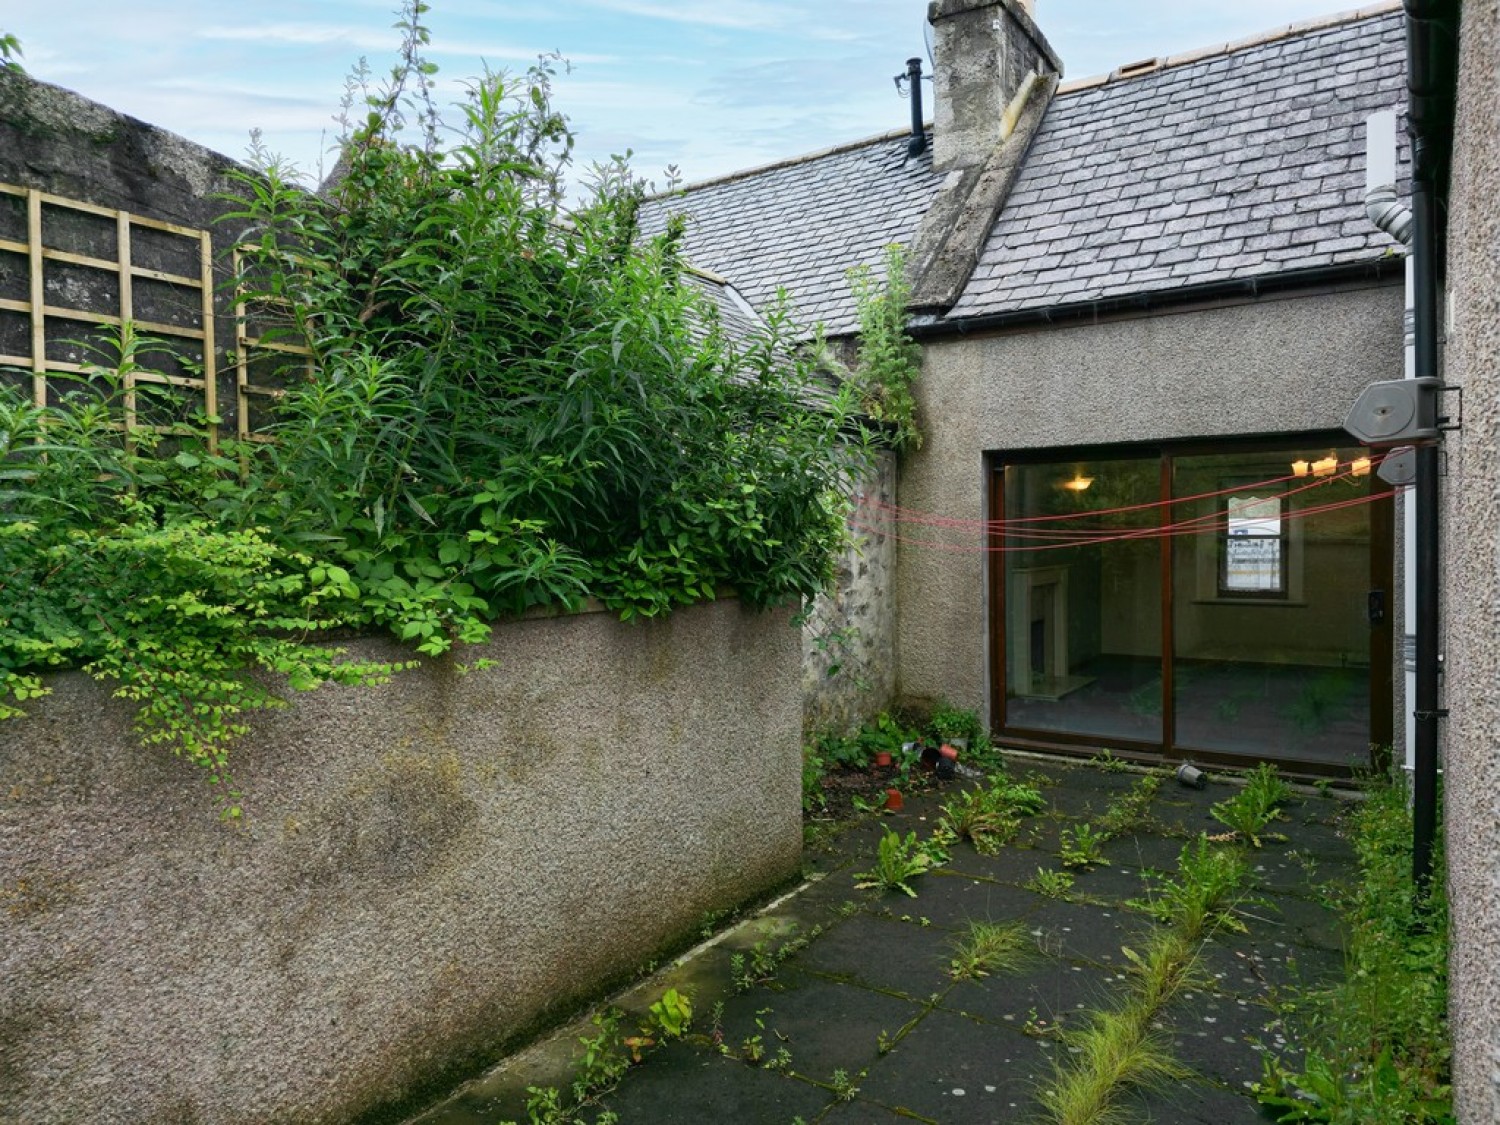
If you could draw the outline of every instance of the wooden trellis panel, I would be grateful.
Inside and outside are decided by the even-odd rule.
[[[31,371],[33,396],[39,406],[48,403],[48,372],[84,373],[89,365],[48,358],[49,322],[116,327],[129,320],[140,333],[200,354],[196,377],[145,371],[127,373],[124,388],[126,429],[138,428],[134,388],[145,381],[196,392],[201,397],[204,414],[211,420],[217,418],[217,395],[211,236],[208,232],[50,194],[38,190],[0,183],[0,193],[25,200],[25,240],[0,238],[0,251],[25,257],[29,274],[28,299],[0,298],[0,309],[29,316],[29,354],[0,354],[0,363]],[[112,220],[117,231],[114,259],[70,252],[49,244],[44,207]],[[54,290],[49,299],[46,270],[49,262],[112,274],[117,282],[117,299],[110,308],[82,307],[83,302],[69,299],[65,286]],[[163,283],[196,293],[196,308],[187,325],[136,318],[135,284],[142,280]],[[132,238],[143,229],[185,240],[189,256],[197,261],[192,275],[150,268],[133,260]],[[210,421],[210,441],[216,440],[218,427]]]
[[[288,342],[284,335],[291,322],[284,310],[261,299],[253,311],[248,302],[244,257],[238,247],[233,254],[233,273],[236,280],[236,341],[235,358],[239,435],[242,440],[260,442],[271,441],[271,436],[255,432],[252,418],[258,402],[271,402],[282,395],[284,389],[273,382],[257,381],[254,368],[258,360],[281,359],[285,364],[312,375],[315,363],[312,350],[304,345]],[[279,338],[268,338],[266,332],[256,327],[259,322],[284,334]]]

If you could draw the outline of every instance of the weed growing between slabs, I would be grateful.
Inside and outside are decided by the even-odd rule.
[[[1085,1028],[1062,1035],[1072,1054],[1057,1064],[1053,1079],[1039,1094],[1048,1119],[1056,1125],[1111,1125],[1124,1119],[1120,1099],[1128,1091],[1186,1077],[1187,1070],[1173,1058],[1165,1038],[1152,1027],[1166,1005],[1196,979],[1197,950],[1205,937],[1230,914],[1249,877],[1248,866],[1228,845],[1215,845],[1202,836],[1185,846],[1177,875],[1164,881],[1153,903],[1166,926],[1154,932],[1142,950],[1124,949],[1133,977],[1130,989],[1117,1006],[1094,1013]]]
[[[1360,876],[1350,885],[1331,887],[1331,896],[1349,934],[1344,980],[1329,988],[1283,996],[1277,1005],[1292,1052],[1265,1060],[1265,1077],[1256,1090],[1259,1098],[1282,1123],[1441,1125],[1454,1122],[1450,1087],[1451,1046],[1447,1018],[1447,906],[1440,854],[1431,894],[1415,896],[1410,874],[1412,825],[1403,786],[1382,783],[1370,789],[1367,800],[1351,818]]]

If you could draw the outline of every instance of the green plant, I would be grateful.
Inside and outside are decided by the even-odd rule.
[[[692,1023],[693,1011],[690,999],[674,988],[669,988],[660,999],[650,1005],[649,1011],[654,1024],[660,1031],[664,1039],[677,1039],[685,1035]]]
[[[1410,878],[1411,818],[1402,787],[1381,780],[1368,789],[1366,800],[1352,812],[1350,829],[1358,861],[1358,876],[1333,889],[1333,900],[1347,931],[1345,976],[1337,983],[1325,988],[1283,993],[1277,1006],[1287,1037],[1286,1051],[1268,1055],[1257,1096],[1280,1121],[1362,1125],[1367,1122],[1421,1125],[1449,1125],[1454,1120],[1450,1089],[1451,1045],[1447,1019],[1448,919],[1440,850],[1431,893],[1416,895]]]
[[[1059,857],[1064,867],[1091,867],[1097,865],[1108,865],[1108,861],[1102,854],[1102,845],[1109,839],[1106,835],[1086,823],[1079,823],[1071,828],[1063,829],[1059,835]]]
[[[788,926],[779,943],[768,932],[753,944],[748,954],[736,953],[730,956],[731,979],[737,991],[746,991],[753,987],[772,981],[781,963],[803,949],[823,932],[822,923],[803,933],[795,922]]]
[[[921,372],[922,352],[907,333],[907,304],[910,294],[904,251],[898,243],[885,247],[882,277],[878,278],[868,264],[849,270],[848,279],[855,301],[860,330],[856,380],[863,410],[873,419],[893,426],[893,444],[900,449],[918,449],[922,442],[913,387]]]
[[[1249,879],[1249,865],[1242,852],[1233,847],[1214,843],[1201,833],[1181,849],[1177,873],[1161,877],[1146,900],[1130,900],[1127,905],[1150,914],[1161,922],[1174,924],[1194,940],[1221,928],[1244,933],[1245,927],[1236,915],[1236,909],[1242,905],[1243,890]]]
[[[1000,777],[993,777],[986,787],[967,789],[957,794],[941,806],[940,830],[957,839],[966,839],[982,854],[993,854],[1004,843],[1013,837],[1022,817],[1040,810],[1045,803],[1039,792],[1028,786],[1011,783]]]
[[[1148,774],[1141,777],[1127,792],[1116,797],[1109,805],[1104,813],[1094,819],[1093,825],[1108,838],[1142,830],[1151,824],[1150,806],[1164,780],[1158,774]]]
[[[1114,773],[1120,773],[1128,771],[1129,763],[1118,757],[1110,750],[1104,749],[1090,760],[1093,765],[1107,772]]]
[[[1278,817],[1280,808],[1291,796],[1290,788],[1277,775],[1270,763],[1262,763],[1248,777],[1245,787],[1233,797],[1213,805],[1210,810],[1212,816],[1259,849],[1265,827]]]
[[[911,897],[916,897],[916,893],[909,884],[910,880],[928,871],[942,862],[930,847],[923,847],[914,831],[904,836],[887,829],[879,843],[875,866],[869,871],[857,873],[855,886],[859,889],[876,888],[899,891]]]
[[[1027,889],[1050,898],[1065,898],[1074,885],[1075,877],[1071,872],[1050,870],[1039,867],[1035,875],[1028,880],[1025,885]]]
[[[997,923],[970,921],[955,943],[948,974],[956,979],[977,979],[1000,972],[1013,972],[1024,965],[1034,951],[1034,944],[1026,924],[1019,922]]]
[[[815,743],[805,743],[802,749],[801,789],[802,795],[802,809],[805,816],[810,816],[827,808],[827,796],[822,787],[827,770],[827,762],[819,752]]]
[[[857,1094],[859,1088],[856,1083],[856,1078],[851,1078],[847,1071],[837,1068],[833,1073],[830,1084],[832,1090],[838,1101],[845,1102],[852,1101]]]
[[[13,34],[0,31],[0,68],[7,68],[20,71],[21,65],[18,60],[22,57],[22,51],[19,39]]]
[[[77,378],[47,373],[60,398],[38,407],[20,381],[0,379],[0,716],[14,716],[44,690],[38,673],[71,665],[112,680],[137,706],[140,731],[202,765],[226,787],[225,812],[240,811],[225,768],[249,710],[280,704],[278,683],[375,682],[405,663],[351,665],[315,642],[333,631],[386,631],[428,656],[487,639],[490,621],[537,606],[574,606],[592,594],[624,617],[655,616],[732,588],[751,606],[809,598],[829,583],[847,532],[848,483],[868,464],[868,447],[844,425],[856,407],[853,391],[808,404],[815,373],[784,307],[769,312],[763,334],[731,339],[682,273],[680,223],[654,239],[641,236],[635,217],[645,188],[619,163],[599,170],[577,206],[564,210],[562,177],[573,139],[552,102],[549,62],[517,78],[488,73],[473,82],[455,121],[435,109],[422,0],[408,0],[401,12],[402,55],[384,83],[355,74],[342,141],[345,176],[325,195],[306,191],[278,164],[238,176],[228,219],[256,232],[240,250],[245,301],[270,338],[307,347],[312,361],[266,349],[249,356],[262,381],[282,384],[261,443],[212,442],[177,390],[151,377],[158,344],[119,324],[107,355]]]
[[[623,1049],[619,1031],[620,1013],[612,1008],[593,1015],[592,1020],[596,1033],[592,1036],[579,1037],[583,1050],[572,1085],[574,1101],[581,1105],[598,1094],[614,1087],[630,1065],[628,1054]]]
[[[932,711],[926,724],[936,740],[946,743],[955,739],[964,739],[975,740],[983,731],[983,726],[976,712],[969,709],[958,708],[944,701],[939,701]]]

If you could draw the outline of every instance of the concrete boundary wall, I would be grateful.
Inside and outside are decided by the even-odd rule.
[[[757,614],[730,600],[685,609],[662,621],[624,625],[603,612],[500,625],[485,652],[499,667],[463,674],[441,661],[372,689],[321,688],[280,713],[259,716],[234,761],[249,821],[242,829],[221,825],[200,772],[129,734],[129,710],[80,674],[57,675],[28,718],[0,723],[0,1120],[23,1122],[330,1122],[350,1120],[493,1057],[502,1044],[688,936],[707,911],[738,905],[785,882],[799,867],[800,638],[787,610]],[[395,657],[392,645],[359,640],[351,655]]]

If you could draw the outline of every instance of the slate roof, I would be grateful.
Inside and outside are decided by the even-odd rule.
[[[931,171],[930,150],[914,160],[906,156],[909,131],[901,131],[808,157],[688,188],[683,194],[646,201],[640,212],[642,232],[650,236],[663,230],[667,213],[682,211],[690,217],[682,248],[686,261],[727,278],[756,310],[766,311],[783,285],[789,291],[795,321],[809,329],[821,321],[829,335],[851,334],[858,324],[846,272],[861,263],[879,267],[885,247],[892,242],[909,243],[940,181]]]
[[[1279,39],[1135,77],[1062,93],[1055,100],[965,291],[946,319],[1049,307],[1371,260],[1397,245],[1366,220],[1364,205],[1364,122],[1371,113],[1402,106],[1405,98],[1405,29],[1398,12]]]
[[[1404,20],[1386,4],[1380,14],[1355,13],[1175,59],[1147,73],[1065,84],[1049,109],[1020,176],[948,321],[1000,313],[1024,313],[1322,267],[1367,263],[1389,254],[1397,244],[1371,226],[1363,213],[1364,119],[1374,112],[1405,107]],[[888,242],[909,244],[942,179],[930,169],[930,154],[908,160],[905,130],[693,187],[646,203],[641,222],[647,234],[661,229],[670,210],[690,216],[683,247],[687,260],[723,276],[759,311],[785,286],[799,322],[837,337],[857,328],[846,270],[861,263],[877,264]]]
[[[721,329],[732,342],[743,342],[764,329],[765,325],[753,307],[723,278],[695,268],[690,268],[683,273],[683,281],[710,301],[717,311]],[[706,335],[706,329],[695,321],[691,325],[692,330]]]

